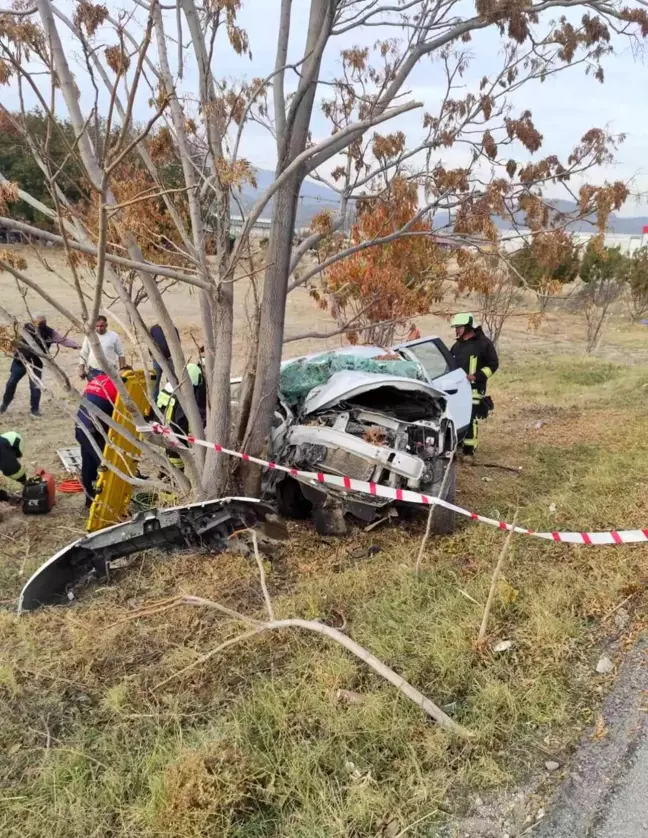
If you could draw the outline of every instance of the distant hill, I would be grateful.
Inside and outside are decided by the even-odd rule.
[[[334,191],[323,185],[308,179],[302,185],[296,223],[297,228],[308,226],[313,216],[326,208],[335,213],[339,205],[339,196]],[[608,232],[628,235],[641,234],[644,226],[648,226],[648,216],[620,217],[612,214],[608,226]],[[241,202],[245,210],[249,210],[259,196],[274,180],[274,172],[263,169],[256,169],[258,189],[247,186],[241,192]],[[591,216],[589,220],[578,221],[567,226],[571,232],[595,232],[595,217]],[[576,203],[558,199],[551,202],[560,211],[566,213],[573,212],[576,208]],[[505,230],[512,229],[511,223],[496,217],[495,222],[500,229]],[[268,218],[272,216],[274,202],[270,202],[261,215]],[[435,217],[436,226],[445,224],[444,217],[442,212]],[[523,227],[524,215],[520,213],[519,224]]]
[[[608,232],[628,235],[641,234],[644,226],[648,226],[648,217],[643,216],[629,217],[622,217],[612,214],[608,222]],[[567,230],[574,233],[583,232],[597,232],[596,225],[596,217],[592,215],[584,219],[567,225]],[[577,208],[576,203],[559,199],[555,200],[549,199],[554,207],[562,213],[573,213]],[[509,222],[496,217],[495,222],[500,229],[508,230],[513,227]],[[520,213],[517,220],[520,226],[524,226],[524,214]]]
[[[611,232],[622,234],[641,234],[644,227],[648,226],[648,216],[640,216],[625,218],[613,216],[609,226]]]
[[[339,196],[329,188],[311,180],[306,179],[300,191],[300,198],[296,222],[298,228],[308,226],[313,216],[325,209],[335,212],[339,206]],[[241,201],[245,210],[249,210],[263,191],[274,181],[274,172],[263,169],[257,169],[255,173],[258,185],[257,190],[247,185],[241,191]],[[272,217],[273,203],[272,199],[262,213],[262,217]]]
[[[648,216],[622,217],[612,214],[608,222],[607,232],[611,234],[632,235],[642,235],[644,226],[648,226]],[[584,219],[565,225],[568,231],[574,233],[597,233],[596,217],[592,215]],[[578,207],[575,203],[561,200],[554,200],[550,203],[559,211],[566,214],[574,212]],[[493,221],[500,231],[509,231],[514,229],[509,220],[494,216]],[[436,228],[447,226],[449,222],[448,214],[445,212],[435,213],[434,222]],[[516,217],[517,228],[522,230],[525,226],[525,213],[519,212]]]

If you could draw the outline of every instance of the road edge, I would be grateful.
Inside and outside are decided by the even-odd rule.
[[[534,838],[587,838],[603,816],[605,806],[619,781],[623,777],[642,738],[648,731],[648,713],[642,707],[648,691],[648,635],[643,635],[637,641],[623,662],[613,687],[603,703],[602,714],[608,732],[602,740],[592,740],[590,731],[584,736],[571,762],[569,775],[559,787],[552,799],[548,816],[533,832]]]

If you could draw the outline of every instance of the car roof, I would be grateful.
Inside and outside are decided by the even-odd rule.
[[[311,360],[329,354],[354,355],[359,357],[374,358],[378,355],[383,355],[392,351],[414,346],[421,343],[436,339],[436,336],[428,335],[419,339],[399,344],[393,347],[389,348],[373,345],[358,345],[346,346],[322,351],[284,360],[282,366],[292,363],[299,360]]]
[[[283,360],[281,364],[282,368],[289,364],[299,361],[311,360],[325,355],[332,354],[353,355],[368,358],[374,358],[378,355],[383,355],[393,351],[414,347],[418,344],[437,339],[435,335],[428,335],[419,339],[399,344],[391,348],[382,347],[375,345],[356,345],[340,347],[334,349],[330,349],[295,357]],[[241,383],[242,377],[231,378],[230,384]]]

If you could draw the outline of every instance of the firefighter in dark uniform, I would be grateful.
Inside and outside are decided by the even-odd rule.
[[[187,435],[189,430],[189,422],[171,384],[167,384],[159,393],[157,400],[157,406],[164,416],[165,422],[173,431],[182,435]],[[202,364],[188,363],[186,367],[186,372],[193,385],[194,394],[203,424],[206,418],[207,398],[206,383]],[[184,464],[178,453],[171,450],[167,452],[167,457],[171,465],[181,470],[185,469]],[[178,443],[183,447],[188,447],[184,440]]]
[[[481,326],[475,326],[473,314],[468,313],[457,313],[450,323],[455,329],[457,340],[450,351],[459,366],[464,370],[471,384],[472,392],[472,412],[470,429],[463,441],[463,454],[470,456],[474,455],[478,442],[478,420],[487,418],[493,402],[486,395],[488,379],[497,371],[499,364],[498,355],[492,342],[483,332]]]

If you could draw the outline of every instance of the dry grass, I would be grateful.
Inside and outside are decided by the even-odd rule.
[[[648,557],[644,548],[576,548],[517,538],[513,544],[490,619],[490,640],[511,639],[514,645],[508,654],[480,653],[475,644],[483,604],[501,539],[500,533],[468,524],[453,537],[431,540],[418,583],[412,571],[423,520],[408,525],[328,542],[316,541],[308,528],[293,527],[293,538],[271,565],[269,580],[278,617],[294,615],[348,623],[349,633],[478,734],[469,744],[452,740],[358,662],[321,639],[290,633],[255,638],[157,689],[157,685],[239,630],[214,614],[186,608],[136,621],[119,622],[133,610],[185,590],[257,613],[263,608],[254,563],[239,556],[142,556],[109,587],[89,589],[76,607],[48,610],[18,619],[8,611],[0,615],[3,663],[0,669],[0,831],[3,836],[70,838],[137,835],[146,838],[205,836],[320,838],[395,834],[412,823],[408,836],[431,836],[443,812],[462,810],[470,792],[502,788],[567,750],[595,716],[605,682],[593,669],[602,643],[613,638],[628,643],[645,610]],[[642,367],[624,368],[566,358],[508,363],[495,392],[497,411],[484,430],[483,460],[523,466],[521,476],[477,467],[460,472],[460,502],[484,512],[508,516],[519,506],[521,521],[535,528],[639,526],[646,522],[645,469],[648,442],[642,434],[646,405]],[[2,567],[3,599],[16,594],[27,534],[18,527]],[[625,608],[637,618],[621,634],[608,615],[629,596]],[[339,703],[339,688],[363,695],[361,703]],[[32,542],[45,522],[28,523]],[[370,544],[380,549],[372,558],[365,551]]]
[[[157,688],[163,682],[240,629],[213,613],[189,608],[124,622],[134,610],[185,591],[258,614],[264,608],[254,562],[236,555],[142,555],[109,586],[90,588],[75,607],[51,609],[17,619],[11,608],[26,576],[56,549],[77,537],[83,528],[79,497],[65,497],[48,518],[28,520],[17,516],[0,523],[0,719],[0,834],[5,838],[204,838],[362,838],[372,836],[431,838],[445,812],[463,810],[472,792],[502,789],[564,755],[595,716],[608,680],[593,672],[602,646],[613,641],[615,658],[641,627],[647,606],[648,558],[645,547],[582,548],[514,538],[489,621],[490,643],[482,653],[474,643],[502,534],[467,523],[453,536],[430,540],[418,582],[412,571],[425,520],[323,542],[307,527],[291,525],[292,538],[272,563],[267,577],[278,615],[347,622],[349,633],[478,735],[469,743],[455,741],[347,653],[316,637],[287,632],[258,636]],[[483,428],[482,461],[524,467],[520,475],[480,467],[460,469],[458,502],[484,513],[505,518],[519,508],[519,522],[538,530],[647,526],[648,438],[645,434],[647,332],[612,325],[602,361],[581,357],[577,321],[552,314],[537,336],[516,319],[504,334],[502,371],[493,381],[497,411]],[[72,421],[54,401],[45,401],[46,421],[27,427],[28,463],[56,469],[55,448],[72,442]],[[295,302],[290,327],[312,326],[312,310]],[[6,420],[26,425],[26,386]],[[177,309],[181,329],[191,329],[193,299]],[[631,622],[620,630],[611,615],[622,602]],[[506,655],[488,651],[501,638],[514,641]],[[361,702],[339,702],[339,689],[361,694]],[[445,333],[446,326],[425,318],[421,329]]]

